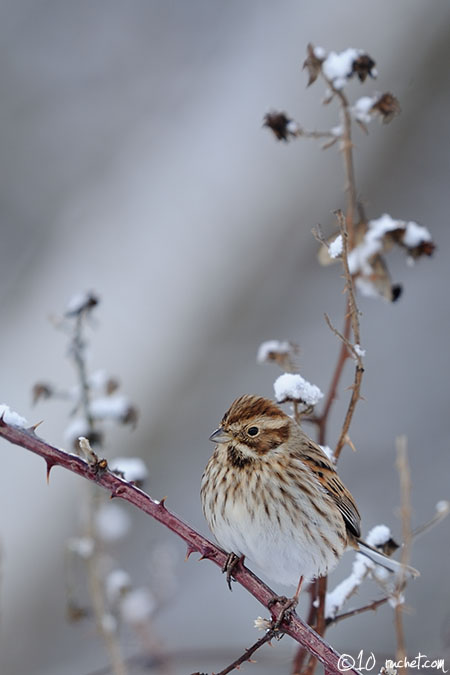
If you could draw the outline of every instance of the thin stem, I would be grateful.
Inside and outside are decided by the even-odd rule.
[[[94,544],[92,553],[87,560],[87,573],[91,599],[97,630],[105,645],[112,671],[114,675],[126,675],[127,671],[118,642],[116,630],[107,621],[108,614],[101,568],[102,559],[101,544],[98,539],[96,527],[96,516],[98,512],[99,502],[98,494],[89,486],[87,519],[86,528],[86,535]],[[83,329],[87,311],[82,311],[76,314],[71,345],[71,353],[76,368],[80,389],[80,399],[82,411],[88,431],[88,436],[92,437],[94,430],[94,419],[91,411],[90,400],[90,388],[87,373],[85,358],[85,345],[83,335]]]
[[[402,535],[403,543],[401,553],[401,561],[403,566],[407,565],[409,561],[409,556],[412,537],[411,532],[411,481],[407,449],[407,437],[403,435],[396,438],[397,454],[397,467],[399,474],[400,481],[401,501]],[[397,602],[395,607],[394,618],[397,641],[397,648],[396,661],[403,661],[406,657],[406,647],[403,620],[403,603],[401,595],[402,590],[405,584],[405,568],[404,566],[398,584],[398,590]],[[407,668],[402,668],[403,673],[408,673]]]
[[[348,259],[348,254],[349,232],[346,219],[343,216],[342,212],[338,211],[337,215],[340,226],[343,245],[342,259],[346,281],[347,299],[354,341],[356,345],[360,345],[359,311],[357,307],[355,295],[353,279],[349,268]],[[360,398],[360,393],[362,378],[364,370],[361,357],[352,347],[353,354],[356,360],[355,374],[351,397],[338,442],[335,449],[334,454],[335,461],[338,460],[340,453],[348,438],[348,433],[354,412],[357,404]]]
[[[273,630],[269,630],[267,633],[243,653],[240,657],[235,660],[228,666],[224,669],[215,675],[226,675],[232,671],[239,668],[243,663],[250,660],[252,655],[261,647],[265,644],[269,642],[277,635],[277,631]]]
[[[329,388],[323,412],[318,421],[319,427],[319,436],[318,441],[320,445],[325,445],[326,441],[326,430],[328,419],[333,403],[337,396],[337,391],[345,363],[349,355],[346,345],[343,343],[341,347],[336,365]],[[349,340],[351,324],[351,320],[349,312],[346,313],[343,335]]]
[[[377,600],[376,600],[369,604],[355,609],[344,612],[332,618],[326,620],[327,627],[335,624],[343,620],[351,617],[356,616],[370,610],[375,611],[379,607],[388,602],[391,596],[386,596],[382,598]]]

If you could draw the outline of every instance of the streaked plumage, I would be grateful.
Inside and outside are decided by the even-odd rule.
[[[307,580],[325,574],[335,566],[347,547],[359,548],[360,516],[353,498],[338,476],[333,465],[318,445],[307,436],[299,425],[270,400],[257,396],[245,395],[236,399],[222,419],[220,428],[210,437],[217,445],[202,477],[201,496],[204,515],[219,544],[227,551],[247,558],[258,566],[270,580],[286,585],[296,585],[302,575]],[[387,567],[399,564],[385,557]],[[381,554],[374,553],[374,557],[382,558]]]

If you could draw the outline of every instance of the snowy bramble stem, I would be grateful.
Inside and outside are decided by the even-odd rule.
[[[54,466],[58,465],[99,485],[110,492],[112,498],[120,498],[132,504],[166,526],[186,542],[188,556],[194,552],[201,553],[201,558],[207,559],[222,568],[227,560],[227,554],[173,514],[165,507],[164,500],[156,501],[137,487],[109,471],[105,460],[88,463],[81,458],[50,445],[38,437],[33,430],[12,426],[0,418],[0,435],[11,443],[21,446],[42,457],[46,461],[48,473]],[[326,672],[339,675],[338,663],[339,654],[318,635],[297,615],[293,614],[291,618],[282,623],[281,632],[288,634],[324,665]],[[244,565],[240,564],[233,575],[237,581],[263,605],[269,609],[270,602],[276,594]],[[279,617],[281,610],[279,605],[275,604],[270,610],[275,620]],[[357,675],[357,671],[352,669],[348,672]]]

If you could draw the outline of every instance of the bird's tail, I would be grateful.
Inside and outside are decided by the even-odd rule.
[[[398,574],[403,573],[407,577],[416,577],[420,576],[420,572],[414,568],[408,565],[405,565],[387,556],[375,548],[369,545],[363,541],[358,539],[357,541],[358,545],[358,549],[360,553],[368,558],[376,564],[393,573]]]

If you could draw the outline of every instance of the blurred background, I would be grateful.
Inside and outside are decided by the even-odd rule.
[[[368,137],[355,128],[357,185],[369,218],[385,213],[428,226],[438,247],[435,256],[409,268],[403,255],[393,253],[388,260],[393,280],[404,285],[404,294],[396,304],[361,298],[362,347],[366,349],[363,395],[350,430],[357,452],[344,449],[339,472],[359,503],[364,530],[383,522],[400,538],[398,475],[395,466],[395,437],[402,433],[408,437],[412,479],[413,524],[418,525],[434,515],[436,501],[450,497],[448,386],[449,376],[448,221],[450,4],[444,0],[382,0],[363,7],[360,2],[239,0],[109,1],[3,0],[0,6],[0,228],[0,399],[34,422],[44,418],[39,434],[62,447],[71,406],[61,401],[31,404],[31,387],[38,379],[71,386],[76,380],[67,356],[67,337],[49,321],[77,291],[94,289],[102,299],[89,335],[89,368],[115,374],[141,413],[137,430],[110,427],[104,454],[142,456],[150,471],[148,490],[206,535],[199,499],[200,476],[212,450],[208,437],[233,399],[244,392],[272,396],[277,367],[255,363],[258,346],[264,339],[290,339],[300,344],[302,375],[326,391],[340,346],[324,322],[324,311],[340,326],[345,312],[339,267],[319,268],[311,228],[319,222],[327,234],[335,230],[332,211],[345,205],[342,163],[336,147],[324,152],[312,140],[278,143],[262,125],[263,115],[272,108],[285,110],[307,128],[329,128],[337,123],[336,107],[322,107],[323,84],[307,88],[302,66],[308,41],[328,49],[363,48],[376,60],[379,79],[347,86],[350,98],[389,90],[400,99],[403,114],[386,127],[373,122]],[[43,460],[1,441],[2,488],[0,492],[0,672],[5,675],[80,675],[106,672],[107,656],[90,620],[72,625],[66,621],[64,557],[66,539],[78,532],[87,488],[80,479],[56,468],[47,487]],[[173,568],[171,596],[153,618],[153,640],[169,657],[168,673],[220,670],[259,637],[252,621],[265,610],[236,584],[231,595],[215,566],[192,558],[184,564],[185,546],[160,525],[126,507],[134,526],[110,550],[138,586],[150,584],[155,550],[163,550]],[[450,659],[449,522],[418,540],[411,561],[423,574],[407,588],[405,626],[409,653]],[[382,660],[395,652],[392,608],[388,606],[333,627],[326,635],[336,649],[355,655],[362,649]],[[258,665],[244,665],[245,671],[289,673],[294,644],[287,638],[257,653]],[[329,446],[336,442],[354,375],[349,363],[329,425]],[[126,657],[141,653],[136,637],[125,634],[121,643]],[[349,573],[353,557],[349,552],[331,578],[331,586]],[[381,596],[369,582],[350,606]]]

